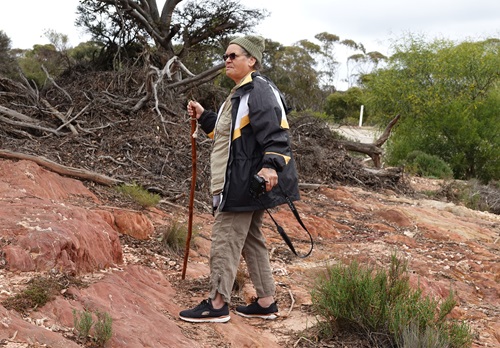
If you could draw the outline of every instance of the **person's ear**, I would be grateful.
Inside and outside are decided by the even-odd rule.
[[[253,68],[255,66],[256,62],[256,61],[255,57],[251,56],[250,58],[249,56],[248,63],[249,67]]]

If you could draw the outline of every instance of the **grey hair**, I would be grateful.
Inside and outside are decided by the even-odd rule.
[[[242,47],[240,46],[241,49],[245,56],[250,57],[251,57],[255,58],[255,63],[253,67],[254,69],[258,71],[261,70],[262,66],[261,63],[246,50]]]

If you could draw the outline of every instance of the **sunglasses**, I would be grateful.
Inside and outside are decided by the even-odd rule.
[[[232,61],[238,57],[239,56],[241,56],[235,53],[232,53],[228,54],[223,54],[222,59],[223,57],[223,61],[225,61],[229,58]]]

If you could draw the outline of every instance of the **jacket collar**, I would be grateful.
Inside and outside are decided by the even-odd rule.
[[[241,81],[236,87],[236,89],[235,93],[233,97],[238,96],[240,96],[248,92],[253,89],[254,85],[253,86],[253,81],[256,76],[260,76],[259,72],[254,70],[244,77]]]
[[[256,71],[254,70],[250,72],[238,83],[237,88],[239,88],[253,81],[253,76],[252,76]]]

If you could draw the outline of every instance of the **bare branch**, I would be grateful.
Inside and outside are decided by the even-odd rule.
[[[20,113],[16,111],[0,105],[0,113],[2,113],[13,118],[15,118],[17,119],[25,122],[38,123],[38,121],[30,117]]]
[[[374,145],[380,147],[387,141],[391,131],[394,125],[396,124],[400,117],[399,113],[394,119],[392,119],[385,129],[381,136],[374,142]]]
[[[59,86],[50,75],[49,73],[43,64],[41,66],[42,69],[45,73],[47,77],[55,87],[62,91],[65,96],[67,97],[70,102],[74,102],[68,92]]]
[[[206,79],[210,80],[214,78],[219,74],[220,74],[220,70],[224,67],[224,63],[221,63],[206,71],[193,77],[185,79],[181,81],[173,83],[167,86],[169,88],[173,88],[181,86],[189,85],[194,83],[198,83],[202,80]]]
[[[50,133],[54,134],[58,136],[61,136],[62,134],[56,130],[53,129],[40,126],[31,124],[30,123],[14,121],[1,116],[0,117],[0,121],[1,121],[8,124],[21,127],[30,128]]]
[[[123,181],[112,178],[96,173],[81,169],[74,168],[61,165],[52,161],[47,158],[24,154],[11,151],[7,150],[0,150],[0,157],[12,159],[30,160],[50,170],[62,175],[79,178],[92,181],[104,185],[111,186],[123,183]]]
[[[41,101],[52,113],[54,115],[60,120],[62,121],[65,126],[66,124],[73,134],[77,135],[79,133],[78,132],[75,127],[68,122],[67,123],[66,116],[64,115],[55,108],[46,100],[42,98]]]
[[[194,77],[195,75],[188,69],[187,68],[179,59],[177,62],[177,63],[181,69],[183,71],[189,76]]]
[[[78,114],[69,120],[65,123],[63,124],[58,128],[57,129],[58,131],[75,120],[81,115],[89,108],[91,104],[87,104]]]

